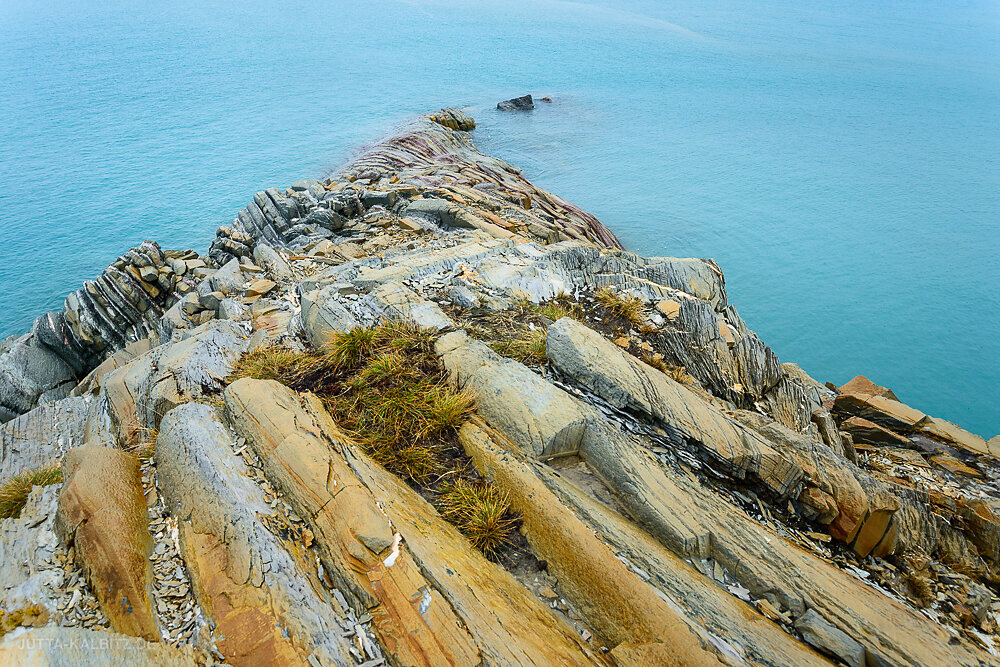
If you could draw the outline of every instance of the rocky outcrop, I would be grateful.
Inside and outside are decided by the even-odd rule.
[[[351,665],[350,642],[341,636],[348,618],[334,612],[336,601],[321,592],[309,578],[313,563],[303,562],[296,544],[287,544],[263,522],[272,513],[261,489],[251,479],[251,471],[237,454],[233,437],[209,406],[191,403],[172,410],[163,418],[157,443],[157,472],[170,510],[179,520],[184,557],[193,576],[200,606],[214,620],[217,633],[223,637],[216,646],[230,664],[307,664],[310,656],[324,664]]]
[[[802,470],[795,462],[781,455],[766,441],[694,396],[664,374],[632,358],[597,333],[569,318],[564,318],[549,328],[546,341],[546,354],[556,367],[619,409],[640,413],[651,419],[664,430],[676,446],[695,446],[696,451],[736,479],[754,478],[780,497],[790,496],[802,478]]]
[[[72,449],[63,462],[63,486],[60,493],[56,529],[63,541],[74,546],[77,559],[112,626],[120,633],[153,641],[160,640],[159,630],[152,604],[152,571],[149,559],[152,548],[138,462],[136,455],[105,447],[85,446]]]
[[[102,383],[101,398],[107,402],[108,412],[118,431],[119,441],[123,446],[135,446],[148,430],[157,428],[162,417],[168,412],[182,403],[194,400],[207,393],[220,391],[235,361],[253,344],[245,326],[228,320],[216,320],[190,331],[182,340],[156,347],[107,375]]]
[[[273,382],[239,380],[226,389],[226,411],[236,429],[253,446],[267,474],[303,516],[308,517],[328,571],[357,607],[371,613],[380,641],[395,661],[407,664],[439,661],[462,664],[484,661],[503,664],[566,663],[582,661],[586,652],[572,632],[527,594],[506,572],[485,560],[419,496],[382,469],[367,462],[348,442],[313,398],[300,396]],[[420,601],[429,603],[421,612]]]
[[[477,399],[480,413],[527,451],[540,457],[551,457],[577,453],[588,421],[595,413],[561,390],[546,382],[521,364],[499,356],[482,342],[471,339],[463,332],[454,332],[439,339],[436,350],[445,367],[460,388],[473,391]]]
[[[65,456],[63,488],[12,489],[28,499],[19,519],[0,519],[0,611],[13,661],[86,661],[63,642],[92,636],[60,625],[112,626],[101,634],[146,664],[162,660],[244,664],[523,664],[994,665],[1000,632],[995,573],[1000,564],[1000,504],[994,443],[903,404],[893,392],[860,376],[840,388],[818,382],[793,363],[781,363],[730,304],[722,271],[711,259],[640,256],[629,252],[591,215],[529,183],[516,167],[478,152],[467,133],[476,123],[459,109],[447,108],[404,126],[329,177],[261,191],[216,237],[208,257],[142,244],[28,333],[0,342],[0,420],[0,468],[0,483]],[[437,406],[438,434],[405,449],[433,458],[434,474],[414,473],[371,444],[345,399],[360,381],[328,352],[344,331],[401,319],[420,330],[422,353],[399,364],[392,354],[362,362],[384,379],[420,366],[432,396],[462,395]],[[480,494],[484,519],[518,527],[485,556],[451,494],[464,485]],[[58,645],[41,651],[10,642],[34,635]],[[405,408],[410,397],[385,392],[386,405],[361,410]],[[284,377],[288,385],[245,377],[259,362],[262,375]],[[163,651],[126,635],[162,640]]]
[[[64,584],[64,572],[55,562],[54,556],[59,544],[53,525],[56,514],[58,488],[53,486],[33,488],[19,517],[3,521],[0,525],[0,553],[3,557],[3,565],[0,570],[0,610],[5,612],[31,605],[41,605],[53,616],[57,610],[58,589]]]
[[[29,410],[37,404],[66,396],[79,378],[103,361],[105,357],[129,343],[146,337],[154,330],[161,315],[176,299],[175,293],[193,290],[193,281],[206,266],[193,252],[183,258],[170,258],[155,242],[148,241],[130,250],[107,268],[97,280],[85,283],[84,287],[67,297],[62,311],[51,312],[37,318],[31,331],[15,341],[9,351],[0,354],[0,421],[6,421]]]
[[[529,94],[497,103],[497,109],[503,111],[526,111],[534,109],[533,97]]]
[[[85,428],[92,401],[81,397],[74,397],[43,405],[0,426],[0,483],[21,473],[58,462],[69,449],[83,444],[85,437]]]

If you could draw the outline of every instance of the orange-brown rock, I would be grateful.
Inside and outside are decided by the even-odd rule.
[[[839,414],[861,417],[888,429],[900,433],[908,433],[914,430],[917,426],[927,415],[902,403],[879,395],[859,394],[841,394],[835,399],[834,408]]]
[[[348,621],[345,613],[320,585],[313,554],[303,553],[296,535],[276,530],[271,506],[242,457],[235,454],[234,436],[220,421],[216,409],[199,403],[188,403],[172,410],[163,418],[156,448],[156,468],[159,488],[179,527],[181,552],[191,576],[193,592],[204,613],[214,622],[217,647],[229,665],[306,665],[310,657],[322,664],[352,664],[351,640],[341,635],[342,624]]]
[[[342,434],[314,396],[296,394],[278,383],[243,379],[232,384],[225,392],[226,412],[235,430],[246,438],[262,460],[268,478],[302,516],[310,517],[310,525],[330,576],[360,605],[369,610],[384,648],[398,664],[475,664],[481,660],[499,664],[576,664],[598,658],[581,644],[575,635],[506,572],[477,553],[454,528],[442,520],[426,502],[393,475],[369,463]]]
[[[844,420],[841,424],[841,428],[851,435],[853,442],[863,444],[910,447],[911,443],[907,438],[866,419],[855,416]]]
[[[888,388],[877,385],[869,379],[862,375],[858,375],[843,385],[838,389],[838,393],[845,394],[868,395],[880,396],[891,399],[895,401],[899,401],[898,397]]]
[[[275,615],[267,585],[255,586],[245,582],[236,582],[228,575],[231,570],[226,546],[213,536],[194,532],[188,524],[181,524],[185,547],[185,562],[198,589],[198,600],[205,614],[214,620],[217,638],[216,647],[229,664],[236,666],[249,665],[308,665],[306,657],[297,651],[292,637],[285,635]]]
[[[138,457],[120,450],[95,446],[73,448],[65,457],[62,466],[64,484],[59,497],[56,526],[62,540],[74,545],[77,560],[113,628],[121,633],[159,642],[159,632],[151,601],[152,570],[148,559],[152,546]]]
[[[536,553],[548,563],[549,572],[557,577],[563,590],[601,634],[614,643],[628,642],[647,643],[667,642],[670,646],[669,659],[664,665],[718,665],[717,657],[703,647],[682,618],[649,587],[633,575],[597,537],[543,485],[527,465],[514,457],[516,445],[502,446],[507,439],[481,422],[470,422],[461,429],[459,436],[463,446],[481,471],[511,494],[512,503],[523,518],[523,529]]]

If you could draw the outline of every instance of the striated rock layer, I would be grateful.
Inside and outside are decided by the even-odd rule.
[[[0,528],[0,654],[19,664],[73,664],[89,660],[80,645],[129,662],[327,665],[531,664],[664,665],[1000,665],[1000,502],[998,444],[907,406],[894,392],[860,376],[841,387],[826,386],[777,356],[746,324],[728,298],[722,269],[711,259],[638,256],[625,250],[593,216],[529,183],[517,168],[475,149],[472,117],[449,107],[407,124],[330,176],[258,192],[230,225],[220,228],[208,254],[164,250],[151,241],[131,250],[26,333],[0,343],[0,478],[5,490],[26,484],[24,509],[6,503]],[[383,466],[326,407],[342,382],[304,372],[286,386],[278,382],[302,351],[320,351],[347,331],[388,320],[407,322],[428,335],[427,357],[441,372],[435,392],[448,383],[474,402],[474,415],[460,418],[443,443],[448,459],[438,483],[463,475],[498,492],[517,514],[515,544],[491,561],[438,511],[440,487],[409,483]],[[275,367],[232,377],[259,350],[269,350]],[[29,475],[62,461],[63,481]],[[382,371],[409,362],[388,355]]]

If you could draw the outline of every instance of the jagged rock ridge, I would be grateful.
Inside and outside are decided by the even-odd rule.
[[[468,134],[475,122],[457,109],[446,109],[413,122],[330,177],[260,192],[216,238],[206,257],[144,243],[2,350],[0,397],[11,420],[0,427],[0,482],[62,457],[64,483],[57,494],[36,487],[20,517],[0,520],[10,554],[26,554],[33,539],[47,546],[31,560],[0,558],[5,638],[0,651],[12,661],[81,658],[60,644],[136,635],[118,646],[150,661],[298,664],[845,664],[997,665],[996,569],[1000,546],[996,443],[904,406],[891,391],[860,379],[832,389],[778,359],[729,304],[722,271],[711,259],[646,258],[625,251],[595,218],[530,184],[515,167],[477,152]],[[458,429],[456,443],[477,475],[502,491],[519,514],[525,560],[517,567],[488,561],[415,489],[374,461],[316,397],[268,380],[228,378],[238,360],[265,347],[293,352],[326,345],[344,332],[388,319],[411,322],[434,337],[434,354],[452,382],[476,400],[476,415]],[[16,642],[35,633],[56,647],[46,652]],[[520,336],[532,342],[534,353],[514,358]]]

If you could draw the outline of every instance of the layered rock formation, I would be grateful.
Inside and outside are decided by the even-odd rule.
[[[860,377],[839,388],[825,386],[776,356],[748,327],[728,299],[722,270],[711,260],[640,256],[623,250],[612,233],[586,212],[528,182],[516,168],[474,148],[471,117],[452,107],[412,122],[329,177],[261,191],[217,236],[206,256],[145,242],[0,350],[0,485],[28,484],[27,504],[0,522],[0,654],[14,661],[73,662],[100,636],[110,656],[127,653],[142,662],[319,665],[522,664],[999,665],[997,575],[1000,540],[996,444],[902,404],[893,392]],[[502,557],[478,551],[441,508],[437,488],[395,475],[330,400],[346,381],[283,368],[357,330],[387,321],[406,322],[424,332],[440,379],[474,402],[475,414],[452,423],[442,479],[463,475],[500,493],[517,517],[517,537]],[[240,364],[263,349],[277,361],[261,377],[295,377],[296,387],[253,377]],[[62,485],[31,489],[30,471],[62,461]],[[386,356],[380,374],[417,361]]]

